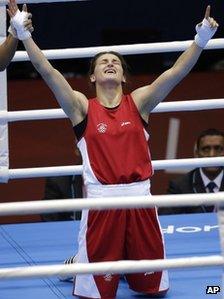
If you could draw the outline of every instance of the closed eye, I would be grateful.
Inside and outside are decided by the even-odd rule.
[[[121,65],[120,61],[115,59],[112,61],[115,65],[116,64]]]
[[[104,59],[100,61],[100,64],[104,64],[108,63],[108,60],[106,59]]]

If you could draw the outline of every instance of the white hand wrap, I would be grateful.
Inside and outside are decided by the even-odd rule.
[[[11,20],[13,25],[16,30],[17,34],[19,40],[25,40],[31,37],[31,33],[26,29],[25,30],[24,23],[28,17],[28,13],[24,11],[21,11],[17,10],[16,14]]]
[[[215,33],[217,29],[217,27],[213,28],[211,28],[210,24],[207,19],[203,19],[202,25],[201,26],[199,25],[196,26],[196,30],[197,34],[196,34],[194,39],[196,44],[200,47],[203,48],[205,47],[208,41],[212,38]]]

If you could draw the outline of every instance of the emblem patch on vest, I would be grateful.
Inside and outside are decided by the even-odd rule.
[[[105,133],[107,129],[107,125],[104,123],[100,123],[97,125],[97,129],[99,133]]]
[[[103,276],[104,280],[110,282],[111,281],[113,277],[112,274],[105,274],[107,275]]]

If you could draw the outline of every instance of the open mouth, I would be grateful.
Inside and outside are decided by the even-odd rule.
[[[116,74],[116,71],[113,69],[108,69],[104,71],[106,72],[104,73],[109,74]]]

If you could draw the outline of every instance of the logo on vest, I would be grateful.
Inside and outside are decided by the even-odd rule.
[[[105,133],[107,129],[107,125],[103,123],[99,123],[97,126],[97,129],[99,133]]]
[[[110,282],[111,281],[113,277],[112,274],[105,274],[107,275],[103,276],[104,280]]]
[[[130,121],[126,121],[121,123],[121,127],[126,126],[131,124],[131,122]]]
[[[145,272],[144,275],[145,276],[154,274],[156,272]]]

